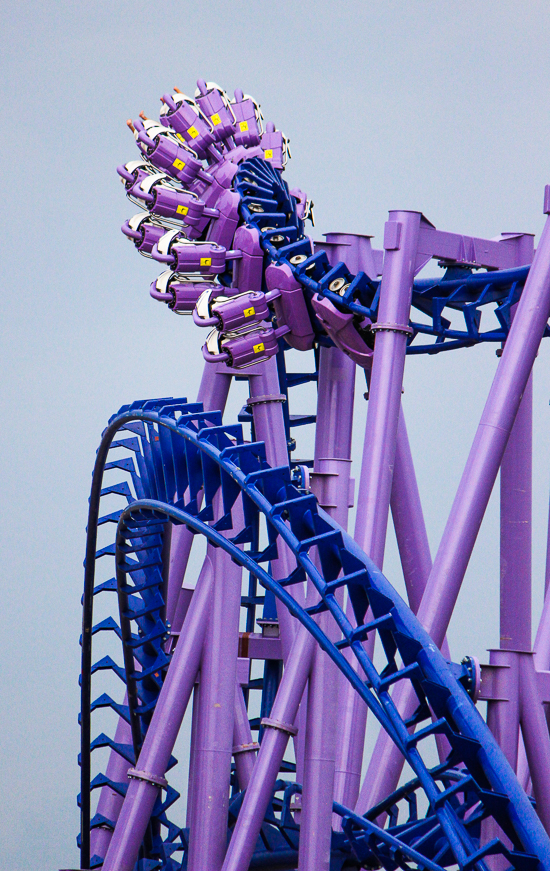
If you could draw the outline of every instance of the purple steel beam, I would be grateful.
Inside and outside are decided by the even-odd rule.
[[[211,553],[215,549],[209,546],[203,571],[200,576],[185,619],[184,626],[167,672],[137,763],[144,779],[134,777],[130,779],[117,824],[108,849],[102,871],[133,871],[140,847],[173,749],[198,672],[203,642],[209,615],[214,584],[214,576]]]
[[[504,453],[506,446],[550,313],[550,220],[547,219],[485,406],[418,612],[419,619],[438,646],[442,644]],[[402,756],[388,738],[385,743],[386,752],[378,761],[385,774],[374,785],[366,784],[366,792],[357,808],[358,813],[375,804],[395,788],[403,762]],[[411,685],[396,687],[394,699],[402,714],[408,716],[415,707],[415,694]]]
[[[532,373],[524,393],[502,460],[500,479],[500,650],[490,650],[490,665],[495,666],[496,682],[492,698],[487,705],[487,723],[512,768],[517,771],[519,744],[520,710],[523,693],[520,676],[522,672],[520,651],[531,651],[531,583],[532,465]],[[483,834],[487,840],[501,835],[496,822],[489,820],[485,822]],[[506,866],[505,861],[493,859],[494,871]]]
[[[253,854],[262,824],[290,735],[296,732],[294,724],[300,703],[307,681],[317,643],[304,627],[299,626],[282,677],[269,719],[264,721],[265,729],[257,758],[231,839],[223,866],[223,871],[247,871]]]
[[[194,775],[196,768],[196,740],[197,740],[200,706],[200,682],[195,684],[193,691],[191,733],[190,740],[189,761],[187,803],[186,821],[186,825],[190,830],[193,823],[194,805],[194,794],[196,779]]]
[[[537,671],[545,671],[550,669],[550,592],[547,590],[540,620],[535,640],[533,655],[534,666]],[[530,793],[530,774],[524,747],[520,744],[518,763],[518,778],[524,790]]]
[[[531,565],[532,509],[532,410],[533,384],[532,374],[527,383],[502,461],[500,481],[501,515],[500,540],[500,648],[510,650],[531,651]]]
[[[250,374],[249,381],[250,398],[249,403],[253,414],[256,439],[265,443],[267,461],[272,467],[288,465],[288,455],[282,405],[286,398],[281,394],[276,361],[274,357],[255,367],[257,374]],[[286,661],[296,632],[296,621],[285,608],[278,603],[277,610],[283,655],[283,660]],[[295,566],[294,557],[284,542],[278,541],[278,558],[271,563],[272,576],[277,580],[287,577]],[[303,590],[297,589],[292,591],[298,601],[303,605]]]
[[[412,456],[410,448],[404,415],[401,408],[398,425],[391,499],[391,510],[409,603],[412,611],[417,612],[427,580],[432,567],[432,561],[428,539]]]
[[[247,710],[241,686],[237,683],[235,689],[235,717],[233,743],[233,751],[240,790],[246,789],[250,780],[256,759],[256,754],[260,744],[253,742]]]
[[[520,697],[520,717],[522,732],[533,788],[537,813],[546,831],[550,834],[550,744],[546,719],[538,691],[534,659],[531,653],[518,654],[521,692]]]
[[[318,646],[314,654],[307,695],[306,741],[303,779],[302,810],[300,818],[299,871],[328,871],[330,864],[331,832],[336,743],[335,739],[338,704],[339,671]],[[320,351],[315,455],[312,488],[323,508],[346,529],[349,499],[349,482],[355,375],[355,364],[338,349],[322,347]],[[331,622],[326,614],[321,618],[324,631],[331,634]],[[334,631],[332,640],[338,640]]]
[[[213,555],[214,587],[209,611],[201,661],[200,704],[195,749],[192,825],[190,832],[188,863],[189,871],[218,871],[222,865],[227,842],[227,825],[234,726],[236,673],[238,648],[242,569],[221,548],[216,548]],[[233,536],[239,529],[232,529]]]
[[[363,550],[382,568],[393,475],[406,347],[416,251],[422,215],[418,212],[391,211],[385,228],[384,247],[386,252],[382,277],[376,339],[370,382],[369,399],[354,537]],[[335,799],[349,807],[354,807],[358,796],[367,716],[367,709],[349,683],[343,689],[341,703],[342,717],[339,725],[340,749],[337,767],[339,772]],[[367,643],[367,650],[372,656],[374,638]]]

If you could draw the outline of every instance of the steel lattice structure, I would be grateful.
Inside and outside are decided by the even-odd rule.
[[[81,868],[109,871],[246,871],[249,867],[309,871],[372,868],[542,871],[550,866],[550,740],[546,716],[550,695],[550,593],[532,647],[530,590],[532,385],[531,370],[550,315],[550,226],[547,222],[536,250],[530,234],[507,234],[488,240],[439,231],[419,212],[390,211],[382,251],[373,250],[369,236],[331,233],[319,244],[306,235],[305,222],[313,219],[312,202],[300,189],[289,189],[283,174],[289,151],[285,136],[263,120],[257,102],[237,90],[232,101],[218,85],[199,80],[194,100],[178,92],[163,95],[160,122],[141,117],[129,123],[142,156],[118,169],[128,196],[143,209],[121,228],[140,252],[168,267],[151,286],[151,296],[210,330],[203,347],[205,367],[197,402],[166,397],[125,405],[109,421],[97,453],[90,500],[83,598],[81,748]],[[482,342],[500,343],[498,366],[439,548],[432,560],[400,401],[406,354],[432,354]],[[484,667],[471,657],[453,663],[446,640],[448,625],[498,471],[501,475],[501,645]],[[350,466],[356,367],[365,370],[368,408],[353,537],[346,531],[353,494]],[[390,506],[407,589],[406,603],[381,572]],[[250,396],[236,424],[223,417],[232,378],[247,380]],[[290,413],[292,387],[310,382],[318,387],[316,415]],[[293,427],[315,424],[315,451],[311,460],[294,460]],[[169,772],[183,763],[189,766],[186,820]],[[192,725],[186,761],[172,754],[192,698]],[[305,351],[315,364],[308,373],[287,372],[285,351]],[[368,712],[381,727],[369,762],[363,763]],[[206,555],[197,578],[189,556],[197,536],[206,539]],[[110,709],[114,731],[95,735],[92,727],[98,709]],[[107,673],[121,679],[117,698],[95,684]],[[439,279],[416,278],[433,257],[445,268]],[[117,529],[113,543],[99,547],[100,527],[110,523]],[[101,639],[114,639],[122,652],[118,659],[101,648]],[[98,600],[112,602],[110,617],[93,617]],[[104,773],[93,762],[98,747],[110,753]],[[487,723],[475,706],[479,699],[487,700]],[[545,188],[545,212],[550,215],[550,187]]]

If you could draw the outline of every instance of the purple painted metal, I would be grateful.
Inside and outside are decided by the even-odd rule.
[[[249,402],[253,416],[256,439],[265,443],[267,461],[273,467],[288,465],[288,455],[282,405],[285,398],[280,389],[276,360],[272,358],[263,363],[250,373],[249,382],[250,397]],[[283,657],[286,662],[296,631],[296,621],[283,606],[278,605],[277,609]],[[278,580],[287,577],[295,566],[295,561],[291,552],[283,542],[278,542],[278,558],[271,563],[271,572],[274,578]],[[298,584],[293,593],[299,602],[304,603],[303,591]]]
[[[519,654],[519,662],[521,693],[520,702],[520,717],[525,748],[530,770],[534,796],[536,801],[537,812],[547,832],[550,832],[550,743],[548,739],[548,728],[537,685],[537,677],[532,653]]]
[[[420,603],[427,579],[432,567],[432,561],[423,513],[403,411],[401,407],[398,425],[391,497],[391,510],[410,607],[416,613]]]
[[[256,759],[257,751],[259,747],[258,743],[253,741],[247,710],[241,686],[237,683],[235,689],[235,714],[233,744],[233,751],[240,790],[246,789],[250,780]]]
[[[384,265],[380,296],[379,321],[383,326],[377,334],[370,382],[369,399],[355,529],[355,539],[362,549],[382,568],[387,524],[391,493],[401,396],[417,240],[422,217],[419,212],[391,212],[385,233],[386,258]],[[343,689],[342,716],[339,729],[341,750],[339,770],[346,773],[343,783],[335,794],[336,800],[349,807],[354,807],[358,796],[367,714],[366,706],[360,702],[350,684]],[[366,644],[372,656],[373,639]]]
[[[189,871],[218,871],[222,865],[227,839],[227,820],[230,786],[230,775],[234,730],[235,693],[242,569],[219,547],[212,555],[214,582],[201,661],[200,704],[195,750],[194,789],[192,827],[190,832],[188,865]],[[232,536],[238,533],[238,528],[231,531]]]
[[[198,672],[204,636],[206,629],[214,584],[214,574],[210,552],[215,549],[209,547],[202,572],[186,616],[184,628],[172,658],[138,761],[140,770],[157,778],[164,776]],[[135,778],[130,780],[116,828],[106,855],[103,867],[104,871],[132,871],[160,788],[148,780]]]
[[[300,821],[299,871],[328,871],[330,860],[332,810],[335,771],[338,694],[341,684],[340,676],[335,666],[321,649],[317,648],[314,655],[308,690],[302,802]],[[338,348],[325,348],[320,349],[314,472],[311,479],[312,488],[322,507],[346,529],[349,500],[351,441],[353,416],[355,365]],[[324,631],[330,633],[330,622],[324,614],[321,619]],[[339,640],[333,632],[332,641]]]
[[[170,567],[167,589],[167,620],[175,632],[180,632],[189,603],[190,591],[186,588],[182,593],[182,581],[185,573],[194,536],[183,525],[171,527]],[[205,365],[197,400],[203,402],[205,410],[224,410],[232,377],[223,373],[217,373],[211,366]],[[113,822],[117,822],[123,801],[122,797],[108,786],[103,786],[96,811]],[[126,782],[129,763],[112,749],[109,758],[106,774],[112,782]],[[112,836],[112,829],[100,827],[91,831],[91,856],[105,857]],[[115,743],[132,744],[131,728],[122,718],[118,722],[115,737]]]
[[[550,312],[550,219],[547,219],[527,281],[511,327],[465,468],[418,612],[419,618],[438,647],[442,644],[508,440]],[[395,788],[403,760],[387,739],[385,743],[386,750],[381,767],[384,773],[375,784],[366,784],[366,792],[356,810],[373,805]],[[411,688],[398,686],[393,699],[406,716],[415,708],[415,698]]]
[[[500,482],[501,516],[500,545],[500,645],[501,649],[531,651],[531,569],[532,507],[532,417],[533,386],[532,375],[528,381],[502,460]]]
[[[294,724],[308,677],[317,643],[301,625],[297,632],[290,652],[269,719],[269,726],[265,730],[255,766],[244,798],[223,865],[223,871],[246,871],[250,863],[261,827],[281,765],[289,736],[295,732]]]

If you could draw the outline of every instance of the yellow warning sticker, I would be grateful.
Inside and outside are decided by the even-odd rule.
[[[249,307],[251,308],[246,308],[243,313],[245,317],[249,317],[254,315],[255,311],[254,307]]]
[[[179,205],[176,210],[177,214],[186,215],[187,215],[188,211],[188,207],[181,205]]]
[[[200,261],[200,266],[211,266],[212,262],[211,258],[201,258]]]
[[[221,124],[221,119],[218,113],[216,113],[211,116],[211,120],[214,126]]]
[[[173,166],[178,170],[182,170],[185,166],[185,162],[178,158],[173,162]]]
[[[240,131],[243,132],[248,131],[249,127],[248,126],[248,122],[246,121],[240,121],[239,124]]]
[[[176,134],[176,135],[179,140],[183,143],[185,143],[185,140],[183,136],[179,133]]]
[[[259,353],[265,350],[265,347],[263,343],[259,343],[259,344],[253,346],[253,349],[254,353]]]
[[[272,159],[273,157],[273,150],[271,149],[266,149],[264,152],[265,159]]]
[[[193,140],[199,136],[199,132],[196,127],[192,126],[186,131]]]

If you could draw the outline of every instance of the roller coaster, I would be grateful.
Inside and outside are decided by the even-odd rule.
[[[121,228],[142,255],[164,264],[165,270],[151,285],[150,297],[209,331],[203,345],[204,371],[197,399],[164,397],[131,402],[110,418],[97,452],[89,504],[81,639],[80,868],[110,871],[195,871],[401,869],[480,871],[550,871],[550,738],[546,715],[550,696],[550,593],[546,599],[533,646],[531,635],[532,368],[550,316],[550,223],[546,223],[535,252],[533,235],[505,233],[488,240],[440,231],[418,211],[391,211],[380,251],[366,235],[330,233],[319,243],[305,233],[314,211],[309,196],[283,179],[290,145],[253,98],[236,89],[233,100],[217,84],[199,79],[193,99],[176,90],[163,95],[159,122],[141,115],[129,123],[140,157],[117,168],[128,198],[142,210]],[[493,341],[500,359],[437,553],[432,562],[401,402],[405,357],[466,348]],[[476,538],[499,471],[501,516],[500,645],[484,666],[471,656],[454,663],[445,637]],[[350,468],[357,367],[364,372],[367,415],[357,498]],[[390,507],[403,570],[407,602],[381,573]],[[232,379],[248,382],[249,397],[234,424],[223,419]],[[291,413],[293,387],[308,384],[318,393],[316,414]],[[314,426],[314,458],[296,459],[295,427]],[[286,366],[293,350],[308,354],[304,372]],[[442,268],[435,279],[418,275],[434,258]],[[354,535],[348,533],[348,512],[356,500]],[[550,190],[546,186],[544,212],[550,215]],[[367,720],[378,736],[366,741]],[[486,721],[475,705],[487,702]],[[180,797],[173,781],[187,783]]]

